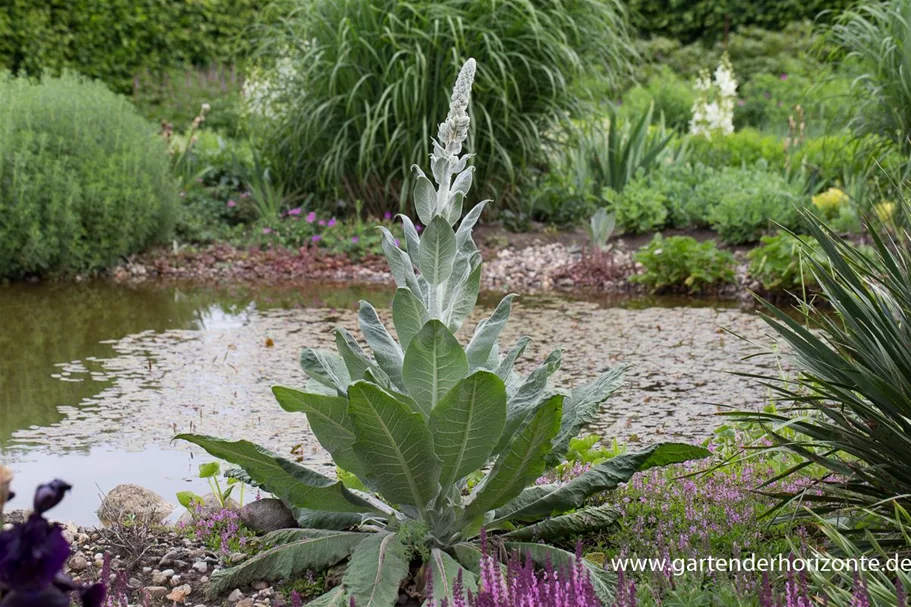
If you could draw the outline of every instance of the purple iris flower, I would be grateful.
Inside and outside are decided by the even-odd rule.
[[[59,480],[37,487],[34,500],[34,511],[26,521],[0,533],[0,607],[70,607],[69,594],[74,591],[78,594],[84,607],[101,607],[105,594],[104,585],[82,586],[63,575],[62,569],[70,555],[70,549],[59,525],[49,523],[42,514],[59,503],[71,486]]]

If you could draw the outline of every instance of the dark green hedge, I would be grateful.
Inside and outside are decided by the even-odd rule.
[[[711,43],[724,37],[727,17],[727,26],[731,32],[742,26],[751,25],[771,30],[780,30],[795,21],[815,20],[822,11],[840,11],[856,3],[856,0],[626,0],[634,24],[643,34],[675,38],[686,43],[701,39]]]
[[[245,29],[253,22],[258,8],[265,3],[260,0],[6,0],[0,3],[0,68],[36,75],[47,69],[57,71],[67,67],[88,76],[101,79],[120,91],[129,90],[133,76],[145,70],[156,72],[170,67],[232,62],[242,58],[249,50]]]

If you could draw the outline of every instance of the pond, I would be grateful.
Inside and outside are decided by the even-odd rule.
[[[392,291],[378,287],[307,283],[283,287],[247,286],[221,287],[177,284],[129,286],[95,282],[82,284],[16,284],[0,288],[0,458],[16,474],[15,487],[20,496],[29,496],[35,484],[60,476],[76,488],[54,513],[59,519],[92,525],[101,495],[121,483],[135,483],[151,489],[174,503],[176,491],[191,489],[204,494],[207,486],[195,477],[198,464],[212,459],[189,445],[170,441],[176,433],[190,431],[253,441],[331,473],[326,455],[309,432],[305,416],[282,412],[271,396],[270,387],[278,383],[300,388],[306,380],[296,361],[302,345],[332,348],[332,326],[356,327],[356,302],[370,298],[387,320]],[[701,441],[722,421],[715,415],[721,406],[760,407],[767,401],[765,389],[730,372],[776,372],[776,361],[769,357],[741,360],[757,349],[726,330],[750,340],[765,340],[766,328],[759,318],[723,303],[653,298],[632,300],[573,300],[548,295],[521,297],[500,342],[510,344],[522,333],[535,339],[518,370],[528,372],[554,347],[566,348],[557,384],[569,386],[621,361],[633,364],[626,386],[611,399],[591,429],[607,438],[639,443],[669,439]],[[498,294],[487,294],[463,335],[496,304]],[[10,507],[27,508],[28,502],[20,497]]]

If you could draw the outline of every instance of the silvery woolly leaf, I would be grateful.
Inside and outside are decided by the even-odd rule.
[[[441,216],[435,216],[424,232],[421,242],[418,263],[422,275],[432,287],[441,284],[451,276],[457,251],[455,235],[449,223]]]
[[[460,193],[456,193],[451,195],[444,209],[444,216],[451,226],[458,222],[461,216],[463,205],[464,195]]]
[[[451,193],[460,193],[463,197],[466,196],[471,187],[472,183],[473,173],[476,168],[472,166],[459,173],[456,178],[451,188]]]
[[[467,359],[462,347],[444,324],[438,320],[432,318],[411,341],[405,355],[402,372],[404,383],[410,396],[425,410],[431,411],[447,392],[468,374],[469,369]]]
[[[516,343],[507,353],[502,359],[496,371],[497,375],[505,382],[511,376],[515,362],[524,352],[527,346],[531,342],[531,338],[527,336],[523,336],[518,339]]]
[[[431,552],[430,559],[425,564],[425,568],[427,579],[432,581],[433,595],[428,598],[423,607],[428,607],[432,605],[457,605],[454,595],[454,588],[455,582],[461,571],[463,591],[469,591],[473,593],[477,592],[478,579],[476,575],[462,568],[458,562],[442,550],[434,548]]]
[[[377,312],[369,302],[361,301],[358,314],[359,324],[362,333],[373,352],[379,366],[389,377],[393,385],[402,387],[401,372],[404,355],[402,349],[389,333],[378,317]]]
[[[337,355],[331,352],[309,348],[303,348],[300,355],[300,365],[310,378],[343,394],[351,382],[351,379],[343,359]]]
[[[398,216],[402,219],[405,240],[407,247],[407,253],[411,260],[415,260],[418,258],[420,249],[420,237],[411,219],[403,214]]]
[[[398,288],[394,297],[392,307],[394,325],[402,347],[407,351],[409,345],[414,336],[418,334],[426,322],[430,319],[426,307],[421,299],[410,290],[406,288]]]
[[[493,314],[479,323],[473,336],[466,349],[466,353],[471,370],[484,367],[487,363],[490,353],[496,342],[510,315],[512,301],[517,295],[509,294],[501,300]]]
[[[429,225],[433,219],[436,212],[436,203],[437,193],[431,182],[423,175],[419,175],[416,180],[414,191],[414,200],[416,211],[421,222],[425,225]]]
[[[481,266],[477,265],[470,273],[465,280],[460,283],[457,290],[450,299],[451,303],[447,317],[447,327],[454,333],[460,329],[464,321],[474,308],[479,294],[480,282]]]
[[[420,288],[414,271],[413,261],[411,256],[396,245],[394,236],[384,227],[380,226],[379,228],[382,234],[382,246],[392,275],[398,287],[406,287],[416,290]]]
[[[461,250],[466,242],[471,240],[472,231],[483,211],[486,205],[489,200],[485,200],[477,204],[467,213],[460,223],[456,233],[458,247]]]
[[[337,350],[344,361],[349,372],[350,377],[354,380],[364,378],[367,372],[371,371],[373,376],[384,386],[388,386],[390,382],[387,374],[380,369],[361,347],[354,336],[346,329],[338,327],[334,330]]]
[[[355,548],[343,578],[343,585],[348,591],[352,605],[359,607],[393,607],[398,604],[399,588],[409,572],[408,551],[397,535],[383,532],[374,534],[362,542]]]

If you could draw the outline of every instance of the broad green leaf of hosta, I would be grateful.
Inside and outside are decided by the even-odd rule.
[[[266,535],[260,540],[263,545],[272,547],[257,554],[240,565],[227,569],[221,569],[213,573],[210,583],[210,590],[214,593],[221,593],[237,587],[244,587],[261,580],[273,582],[294,579],[302,575],[309,570],[322,570],[332,566],[349,556],[356,546],[372,536],[371,534],[340,531],[332,531],[309,529],[291,529],[277,531]]]
[[[545,458],[551,447],[551,442],[559,430],[563,395],[555,395],[546,401],[536,413],[510,441],[507,448],[499,457],[490,473],[474,491],[466,510],[466,521],[478,517],[507,503],[521,493],[525,487],[541,476],[545,468]]]
[[[337,349],[346,366],[351,380],[363,379],[369,370],[381,385],[389,386],[389,376],[377,366],[361,347],[354,336],[346,329],[339,327],[334,330]]]
[[[457,252],[455,235],[447,220],[440,216],[435,216],[426,229],[421,239],[421,245],[418,260],[418,265],[422,275],[432,287],[440,284],[447,280],[452,275],[453,267]]]
[[[409,393],[416,403],[429,414],[446,393],[468,374],[469,368],[467,358],[462,347],[444,324],[438,320],[432,319],[425,324],[421,330],[411,341],[405,356],[402,371],[403,381]]]
[[[508,320],[511,310],[511,304],[516,295],[511,293],[501,300],[494,312],[490,317],[479,322],[474,334],[465,351],[472,370],[484,367],[487,363],[492,349],[496,343],[500,333]]]
[[[414,202],[416,211],[421,222],[426,226],[430,224],[436,211],[436,206],[437,192],[430,180],[420,172],[415,181],[414,196]]]
[[[352,380],[343,359],[334,353],[310,348],[303,348],[300,355],[300,364],[303,370],[314,380],[343,394]]]
[[[292,505],[324,511],[357,513],[374,511],[372,506],[346,489],[343,484],[272,453],[250,442],[241,440],[233,442],[202,435],[182,434],[175,437],[198,445],[214,456],[242,467],[249,477],[269,492]]]
[[[589,496],[614,488],[630,479],[636,473],[653,467],[673,464],[706,457],[711,453],[706,449],[682,443],[662,443],[639,451],[626,453],[615,457],[594,467],[553,491],[510,512],[504,519],[514,521],[534,521],[541,517],[564,512],[581,507]]]
[[[431,552],[430,558],[425,565],[425,569],[428,580],[432,580],[433,595],[424,602],[424,607],[437,607],[444,604],[451,605],[455,604],[453,595],[455,583],[461,570],[462,578],[462,591],[477,592],[478,578],[475,574],[462,568],[458,562],[449,555],[441,550],[435,548]]]
[[[409,572],[409,562],[406,548],[396,534],[380,532],[373,535],[359,544],[354,551],[343,578],[343,584],[356,607],[392,607],[398,604],[399,588]]]
[[[397,335],[403,349],[407,350],[411,341],[420,331],[429,319],[429,315],[423,301],[409,289],[398,288],[394,297],[392,306],[393,320]]]
[[[515,552],[531,559],[539,567],[551,566],[556,570],[575,567],[575,554],[543,544],[518,542],[507,542],[503,545],[509,553]],[[604,605],[613,605],[616,588],[616,575],[593,562],[583,558],[582,565],[588,573],[596,595]]]
[[[358,316],[360,329],[373,353],[379,367],[387,374],[394,385],[402,387],[402,366],[404,355],[402,350],[398,343],[394,340],[380,320],[374,307],[366,301],[360,301]]]
[[[542,540],[551,541],[574,537],[580,537],[593,532],[604,532],[620,518],[620,512],[611,505],[602,505],[588,508],[560,516],[545,519],[535,524],[526,526],[507,533],[502,536],[510,541],[527,541],[536,542]]]
[[[554,443],[554,449],[548,457],[548,464],[555,465],[561,463],[567,452],[570,440],[576,437],[583,426],[592,422],[598,413],[600,405],[606,401],[622,384],[624,372],[629,368],[625,365],[619,365],[600,375],[595,381],[573,389],[570,394],[564,401],[563,419],[560,431]]]
[[[432,437],[422,414],[412,410],[410,406],[398,400],[393,395],[370,383],[361,381],[350,386],[348,412],[354,423],[356,437],[353,448],[366,474],[385,499],[393,503],[410,505],[422,510],[435,496],[439,490],[440,463],[433,450]]]
[[[442,462],[441,483],[444,489],[470,473],[480,468],[486,463],[498,441],[505,425],[506,415],[506,394],[504,384],[494,373],[479,371],[461,381],[449,391],[431,411],[429,424],[435,451]]]
[[[355,438],[353,423],[347,414],[348,400],[342,397],[313,394],[275,385],[272,390],[280,405],[285,411],[305,413],[311,428],[318,441],[331,455],[336,464],[357,474],[362,471],[360,460],[356,457],[352,446]]]

